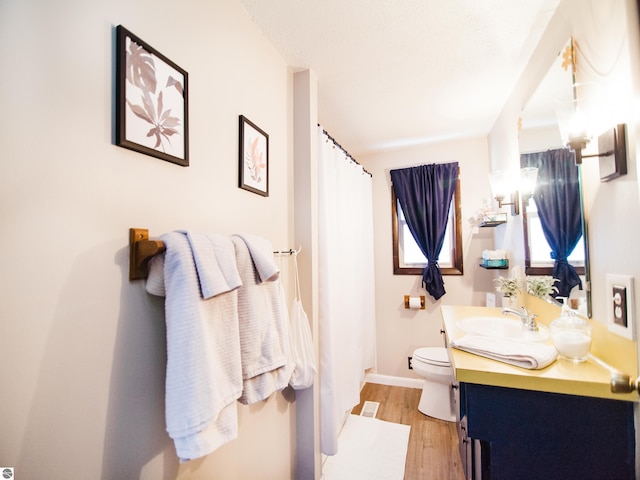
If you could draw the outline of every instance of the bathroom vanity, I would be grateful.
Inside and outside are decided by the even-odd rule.
[[[459,383],[455,391],[459,418],[458,422],[459,446],[467,479],[556,479],[631,480],[635,478],[635,446],[632,402],[539,392],[469,383]]]
[[[634,404],[639,399],[636,392],[620,395],[611,393],[609,370],[593,359],[578,364],[560,358],[544,369],[528,370],[448,347],[448,351],[456,379],[452,387],[456,410],[460,452],[467,479],[571,479],[618,480],[635,478],[635,449]],[[591,352],[609,364],[637,376],[637,352],[635,343],[617,336],[609,337],[605,326],[603,331],[595,331]],[[465,334],[457,328],[458,320],[470,316],[501,314],[496,308],[442,306],[441,310],[447,339],[456,339]],[[556,311],[532,300],[534,306],[526,305],[535,312],[541,311],[539,319],[542,324],[552,321]]]

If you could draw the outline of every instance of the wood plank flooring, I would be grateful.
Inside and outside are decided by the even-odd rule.
[[[417,410],[421,393],[421,389],[390,386],[370,383],[366,383],[361,391],[361,403],[353,409],[352,413],[358,415],[366,400],[380,403],[376,418],[383,420],[411,426],[406,463],[404,480],[464,480],[464,476],[458,449],[458,440],[455,423],[447,422],[426,416]]]

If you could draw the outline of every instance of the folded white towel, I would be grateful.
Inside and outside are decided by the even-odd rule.
[[[508,340],[486,336],[474,335],[467,335],[454,341],[450,341],[451,346],[458,349],[520,367],[530,369],[541,369],[551,364],[557,357],[558,352],[553,346],[542,343],[532,343],[516,342]]]
[[[236,289],[242,285],[235,261],[235,249],[229,237],[222,234],[186,232],[194,259],[201,290],[202,298],[208,299],[220,294]]]
[[[165,410],[167,430],[175,445],[178,456],[184,461],[207,455],[223,444],[237,437],[238,425],[236,401],[242,393],[242,375],[237,306],[239,274],[235,267],[235,250],[229,238],[215,235],[188,235],[184,232],[171,232],[161,237],[166,247],[165,253],[152,259],[147,286],[148,293],[165,295],[165,315],[167,334],[167,357],[165,399]]]
[[[278,280],[280,271],[274,260],[272,245],[267,239],[256,235],[246,234],[237,234],[233,237],[239,237],[243,239],[248,249],[255,269],[258,275],[259,280],[255,280],[258,283],[268,282]]]
[[[236,261],[243,285],[238,291],[238,311],[242,359],[243,391],[239,401],[245,404],[252,404],[268,398],[271,394],[286,387],[291,375],[291,367],[288,362],[289,328],[286,303],[279,279],[279,270],[275,263],[271,244],[266,240],[258,237],[233,235],[232,240],[236,250]]]

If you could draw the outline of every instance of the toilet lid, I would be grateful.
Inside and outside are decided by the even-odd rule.
[[[429,363],[435,365],[448,367],[450,364],[446,349],[439,347],[423,347],[415,350],[413,355],[425,363]]]

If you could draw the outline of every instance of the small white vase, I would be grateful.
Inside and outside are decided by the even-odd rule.
[[[514,295],[509,297],[505,296],[502,297],[502,307],[505,308],[509,308],[517,310],[518,308],[518,297]]]

